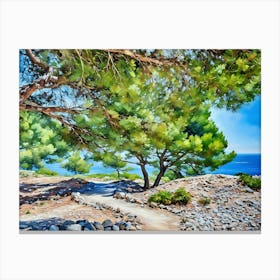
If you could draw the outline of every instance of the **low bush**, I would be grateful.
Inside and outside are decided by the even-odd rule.
[[[125,172],[124,172],[120,174],[120,177],[123,178],[131,180],[141,179],[141,176],[137,175],[138,174],[133,174]]]
[[[166,205],[170,205],[172,202],[172,193],[162,190],[164,191],[160,191],[150,196],[150,199],[149,197],[148,202],[153,202]]]
[[[203,197],[205,198],[201,198],[198,202],[202,205],[205,206],[209,204],[210,204],[211,200],[209,197]]]
[[[86,175],[83,177],[90,178],[94,178],[106,180],[114,180],[125,179],[132,180],[132,181],[137,179],[141,179],[140,175],[128,173],[126,172],[120,173],[120,178],[119,178],[117,173],[113,172],[115,173],[98,173],[94,174],[94,173]]]
[[[191,199],[191,195],[182,187],[178,189],[173,193],[163,190],[158,192],[154,194],[149,197],[148,202],[153,202],[166,205],[175,204],[186,205],[189,201]]]
[[[45,167],[39,169],[35,172],[40,175],[54,176],[58,175],[58,173],[47,168],[43,168]]]
[[[261,179],[259,178],[255,178],[248,174],[243,174],[245,173],[241,174],[240,173],[239,177],[242,183],[247,186],[256,191],[260,190],[261,188]]]
[[[185,205],[188,203],[191,198],[191,197],[190,193],[185,190],[185,188],[181,187],[177,189],[173,194],[172,199],[172,203],[176,204],[180,204]]]

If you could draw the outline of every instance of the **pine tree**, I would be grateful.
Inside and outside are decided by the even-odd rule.
[[[88,173],[90,169],[92,166],[92,164],[90,164],[82,157],[78,151],[75,151],[68,159],[65,163],[62,164],[62,168],[63,167],[70,171],[76,173],[74,174],[83,173]]]
[[[163,175],[167,172],[179,175],[198,174],[206,167],[214,169],[234,158],[234,152],[226,153],[227,141],[211,119],[210,109],[214,106],[231,110],[236,110],[245,103],[252,101],[256,95],[260,94],[261,87],[260,76],[260,64],[261,56],[259,50],[35,50],[20,50],[20,109],[27,117],[36,115],[39,120],[42,115],[60,128],[54,131],[59,142],[64,141],[71,149],[87,150],[95,160],[103,161],[105,165],[119,169],[124,168],[126,163],[138,164],[142,171],[146,188],[150,187],[147,164],[152,165],[160,170],[153,186],[158,185]],[[36,127],[31,126],[24,129],[20,147],[23,161],[27,168],[37,164],[41,165],[43,159],[58,155],[63,156],[60,149],[51,144],[41,152],[31,154],[24,138],[32,139]],[[44,142],[34,137],[35,145],[44,147]],[[74,158],[78,158],[78,154],[73,154]],[[69,163],[68,167],[74,167]]]

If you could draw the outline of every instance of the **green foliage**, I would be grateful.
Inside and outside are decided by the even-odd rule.
[[[117,173],[100,173],[90,174],[86,175],[87,178],[91,178],[106,179],[112,180],[125,179],[132,180],[132,181],[137,179],[141,179],[141,177],[139,175],[135,174],[133,174],[125,172],[121,172],[119,177]]]
[[[172,203],[176,204],[180,204],[185,205],[188,203],[191,198],[191,197],[190,193],[186,191],[184,187],[181,187],[179,188],[173,193],[172,198]]]
[[[61,134],[61,125],[57,122],[46,117],[41,116],[37,113],[25,112],[20,112],[20,165],[22,169],[42,168],[44,165],[43,160],[50,162],[55,161],[55,157],[60,156],[64,156],[70,148],[62,138]]]
[[[128,172],[123,172],[120,174],[120,178],[128,179],[129,180],[133,180],[140,179],[142,178],[138,175],[136,174],[126,173]]]
[[[175,204],[186,205],[189,201],[191,198],[191,197],[190,193],[186,191],[182,186],[181,188],[179,188],[173,193],[163,190],[158,192],[154,194],[149,197],[148,202],[153,202],[166,205]]]
[[[210,204],[211,200],[209,197],[205,197],[201,198],[198,202],[202,205],[205,206],[209,204]]]
[[[243,184],[247,186],[256,191],[259,191],[261,188],[261,179],[259,178],[254,178],[248,174],[241,173],[239,176],[240,179]]]
[[[41,60],[54,66],[54,75],[58,76],[61,84],[57,87],[37,90],[23,104],[35,104],[34,108],[41,108],[36,113],[20,110],[20,164],[23,169],[42,168],[45,161],[50,162],[72,155],[64,165],[67,169],[78,173],[89,172],[89,165],[86,161],[91,158],[115,169],[120,177],[121,172],[126,172],[126,165],[129,160],[141,165],[143,174],[147,163],[160,170],[159,175],[167,180],[189,175],[201,174],[206,167],[213,170],[235,158],[235,152],[225,153],[228,144],[223,134],[211,119],[211,107],[216,107],[237,110],[243,104],[251,101],[261,92],[261,50],[117,50],[113,51],[103,50],[85,50],[39,50],[33,51]],[[61,108],[47,117],[43,113],[44,106]],[[86,149],[88,158],[81,158],[76,151],[71,155],[71,149],[77,151]],[[42,77],[42,69],[36,73],[37,67],[31,67],[30,71]],[[68,111],[69,107],[76,108],[76,112]]]
[[[37,174],[50,176],[54,176],[58,175],[58,173],[47,168],[44,167],[39,169],[36,171]]]
[[[149,203],[153,202],[166,205],[170,205],[172,202],[172,194],[170,192],[162,190],[150,196],[148,200]]]
[[[83,159],[78,151],[77,151],[73,153],[72,154],[65,163],[62,163],[62,167],[66,168],[66,169],[75,173],[75,174],[82,173],[88,173],[90,169],[92,166],[92,164],[87,163],[87,161]]]

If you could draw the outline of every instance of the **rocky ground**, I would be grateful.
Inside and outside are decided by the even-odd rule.
[[[37,178],[29,177],[20,179],[20,231],[40,230],[59,231],[63,230],[72,231],[207,231],[261,231],[261,194],[241,184],[238,177],[222,175],[204,175],[201,176],[179,179],[145,191],[136,182],[124,181],[104,183],[59,177],[41,177]],[[150,195],[160,190],[174,191],[180,187],[184,187],[193,196],[187,206],[173,205],[160,205],[147,202]],[[198,201],[204,197],[210,198],[210,204],[203,206]]]

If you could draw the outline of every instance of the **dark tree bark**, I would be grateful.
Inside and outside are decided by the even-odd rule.
[[[145,190],[149,188],[150,187],[149,180],[149,176],[144,164],[142,164],[140,165],[144,180],[144,188]]]
[[[167,167],[161,167],[160,170],[160,172],[159,172],[153,185],[153,187],[155,187],[159,185],[161,179],[164,175],[167,169]]]

